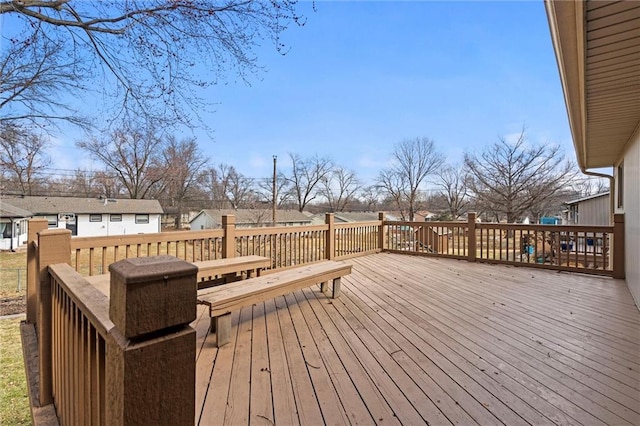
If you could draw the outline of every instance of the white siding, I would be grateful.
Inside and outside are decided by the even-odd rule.
[[[190,230],[196,231],[206,229],[213,229],[216,225],[212,219],[209,215],[204,212],[200,214],[195,218],[194,218],[190,224]]]
[[[149,222],[145,224],[135,223],[136,214],[121,214],[122,221],[118,222],[110,221],[111,215],[102,213],[102,222],[90,222],[90,214],[80,214],[76,215],[77,236],[92,236],[124,235],[146,233],[155,233],[160,232],[160,223],[161,215],[157,214],[148,214]],[[66,224],[62,222],[58,222],[58,228],[65,228]]]
[[[640,129],[638,129],[625,152],[623,160],[625,164],[623,168],[624,172],[623,181],[624,185],[623,194],[623,205],[621,209],[617,207],[617,212],[623,212],[625,215],[625,272],[627,284],[634,298],[636,304],[640,309],[640,263],[638,260],[640,256],[640,148]],[[618,196],[616,187],[616,208],[618,205]]]
[[[3,238],[0,232],[0,250],[10,250],[15,249],[25,244],[26,244],[28,236],[28,219],[16,219],[12,220],[8,219],[3,219],[2,222],[6,226],[13,230],[13,238]]]

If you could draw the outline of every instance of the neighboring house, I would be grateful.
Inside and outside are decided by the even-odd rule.
[[[91,198],[25,196],[14,198],[6,198],[2,201],[19,208],[32,212],[34,217],[46,218],[49,223],[49,228],[65,228],[71,230],[73,236],[101,236],[152,233],[160,232],[161,218],[164,211],[157,200],[123,199]]]
[[[609,192],[606,192],[566,202],[565,204],[567,207],[563,215],[563,224],[572,225],[584,225],[607,226],[611,225],[610,198]]]
[[[14,250],[22,245],[26,243],[28,234],[28,219],[34,215],[31,212],[14,206],[0,199],[0,250]]]
[[[623,213],[625,218],[625,279],[638,307],[640,307],[640,189],[640,45],[637,38],[640,31],[640,2],[587,1],[552,1],[546,0],[545,4],[565,98],[578,164],[582,171],[613,167],[613,181],[610,189],[614,199],[614,213]]]
[[[379,212],[364,211],[366,212],[334,212],[334,223],[351,223],[360,222],[377,221],[379,217]],[[312,224],[316,225],[318,224],[326,224],[326,213],[320,213],[312,216]],[[397,217],[392,214],[385,214],[385,220],[398,220]]]
[[[261,227],[272,226],[272,209],[206,209],[201,211],[191,220],[190,225],[191,230],[215,229],[222,227],[222,215],[235,215],[235,220],[236,228]],[[296,210],[276,210],[276,226],[288,226],[311,225],[311,219],[306,215]]]

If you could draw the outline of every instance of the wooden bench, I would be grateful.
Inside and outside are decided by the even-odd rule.
[[[226,258],[204,261],[192,262],[198,269],[197,281],[199,283],[204,280],[211,280],[213,277],[246,272],[248,278],[255,274],[259,276],[262,269],[267,268],[272,264],[270,258],[253,255],[230,258]],[[110,274],[104,274],[85,277],[85,279],[109,297],[110,278]]]
[[[341,277],[351,273],[351,265],[340,262],[330,261],[325,261],[318,263],[285,270],[258,277],[198,291],[198,302],[210,306],[211,330],[216,332],[216,346],[222,346],[230,341],[231,327],[231,312],[236,310],[302,289],[320,283],[322,292],[327,292],[329,280],[333,282],[332,293],[333,298],[339,297]]]
[[[247,273],[247,278],[251,278],[255,274],[259,276],[262,270],[271,266],[271,258],[253,255],[230,258],[225,258],[212,260],[193,262],[194,265],[198,267],[198,281],[212,280],[216,276],[220,276],[245,272]]]

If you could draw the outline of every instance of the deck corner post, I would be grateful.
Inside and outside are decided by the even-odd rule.
[[[107,338],[106,378],[106,423],[123,425],[146,424],[170,425],[179,424],[193,424],[195,419],[195,375],[196,341],[195,330],[189,325],[196,317],[197,266],[171,256],[124,259],[109,266],[111,274],[109,316],[114,325]]]
[[[223,236],[222,257],[225,258],[230,258],[235,257],[235,250],[236,246],[235,235],[235,215],[222,215],[222,222]]]
[[[385,217],[385,213],[383,212],[379,212],[378,215],[378,219],[380,222],[380,226],[378,232],[378,248],[380,251],[384,251],[385,247],[384,248],[385,238],[385,223],[384,225]]]
[[[36,218],[28,220],[27,260],[27,304],[26,321],[30,324],[36,324],[37,316],[37,290],[39,277],[39,273],[37,263],[37,254],[38,233],[48,228],[48,221],[43,218]]]
[[[36,259],[38,278],[36,284],[36,297],[37,301],[36,318],[36,327],[38,335],[39,379],[39,397],[40,407],[53,403],[52,350],[52,309],[51,278],[49,274],[49,265],[65,263],[71,265],[71,231],[66,229],[43,229],[37,233],[38,239],[38,247]]]
[[[336,236],[335,225],[335,218],[333,213],[326,213],[325,220],[326,225],[328,225],[328,228],[326,236],[325,251],[325,258],[328,260],[333,260],[335,257],[335,240]]]
[[[619,279],[625,279],[625,219],[624,214],[618,213],[614,215],[614,229],[613,231],[614,235],[613,254],[612,252],[613,260],[613,277]]]
[[[468,212],[468,251],[467,253],[469,262],[475,262],[476,260],[477,251],[476,230],[476,219],[477,215],[476,212]]]

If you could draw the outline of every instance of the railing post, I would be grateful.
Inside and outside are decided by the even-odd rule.
[[[223,240],[222,255],[223,258],[230,258],[235,257],[236,246],[235,235],[235,215],[223,215],[222,218]]]
[[[385,217],[385,213],[383,212],[379,212],[378,215],[378,220],[381,222],[378,234],[378,247],[380,251],[384,251],[385,235],[385,227],[384,223]]]
[[[37,300],[37,325],[39,356],[39,400],[41,407],[53,403],[52,392],[52,341],[51,337],[52,329],[52,309],[51,280],[48,270],[49,265],[64,263],[71,265],[71,231],[66,229],[43,229],[38,234],[38,246],[37,261],[38,279],[36,292]]]
[[[468,254],[467,252],[469,262],[475,262],[476,260],[477,251],[476,230],[476,212],[468,212]]]
[[[145,258],[130,258],[112,264],[109,268],[111,276],[109,316],[115,327],[110,332],[107,342],[106,424],[124,425],[151,424],[160,425],[180,425],[195,424],[195,379],[196,333],[189,325],[196,317],[197,266],[170,256],[158,256]]]
[[[617,213],[619,214],[614,214],[614,243],[612,257],[613,255],[613,278],[624,279],[625,277],[625,225],[624,214]]]
[[[28,220],[27,260],[27,316],[26,322],[32,324],[36,324],[37,318],[37,308],[38,304],[37,291],[37,283],[39,279],[39,273],[37,265],[37,254],[36,245],[38,242],[38,233],[48,228],[48,221],[43,218],[37,218]]]
[[[328,226],[326,237],[325,250],[325,258],[328,260],[333,260],[335,256],[335,238],[336,234],[334,224],[334,213],[326,213],[325,222]]]

